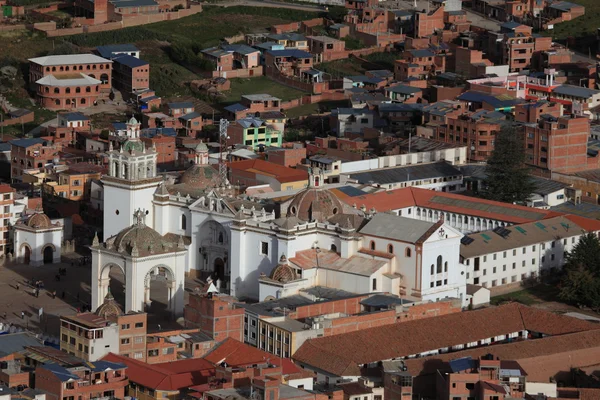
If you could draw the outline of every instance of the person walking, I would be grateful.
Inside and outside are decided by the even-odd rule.
[[[3,313],[3,319],[6,320],[7,319],[7,315],[6,311],[4,312]]]
[[[19,290],[20,288],[20,287],[19,283],[16,283],[16,290]]]
[[[21,319],[24,319],[25,314],[23,310],[21,313]]]

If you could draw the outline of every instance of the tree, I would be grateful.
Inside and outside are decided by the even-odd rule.
[[[340,22],[344,22],[344,17],[347,15],[348,11],[344,6],[329,6],[328,8],[327,15],[334,21],[340,23]]]
[[[485,186],[483,193],[484,197],[493,200],[511,203],[516,202],[524,202],[528,199],[534,188],[534,186],[525,163],[526,156],[523,138],[513,125],[503,125],[499,133],[495,138],[495,148],[487,162]]]
[[[589,233],[582,236],[577,244],[570,253],[567,254],[565,266],[563,268],[563,276],[559,296],[562,300],[579,305],[583,305],[596,310],[600,309],[600,260],[597,258],[600,251],[600,241],[595,234]]]

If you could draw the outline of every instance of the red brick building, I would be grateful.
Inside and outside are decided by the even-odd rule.
[[[100,98],[107,97],[111,89],[112,75],[112,61],[103,58],[92,54],[78,54],[74,55],[47,56],[29,59],[29,82],[36,94],[36,99],[42,107],[52,109],[62,109],[83,108],[91,106]]]
[[[431,75],[444,72],[446,68],[446,55],[436,55],[433,51],[426,49],[420,50],[411,50],[403,52],[401,59],[395,61],[394,72],[395,80],[404,81],[410,78],[415,78],[425,80]]]
[[[11,177],[12,181],[22,181],[23,171],[32,168],[42,168],[47,164],[53,162],[58,157],[58,153],[62,150],[62,146],[52,143],[40,138],[34,138],[30,139],[18,139],[10,141],[11,147]]]
[[[14,203],[16,190],[6,184],[0,184],[0,212],[1,210],[0,219],[2,220],[0,223],[0,230],[1,234],[0,239],[0,254],[4,254],[8,252],[8,247],[11,243],[9,238],[10,222],[14,217]]]
[[[129,55],[124,55],[113,58],[113,86],[127,95],[133,94],[134,91],[148,89],[150,81],[150,68],[149,63]]]
[[[244,308],[234,308],[234,298],[227,296],[222,296],[215,293],[199,293],[190,295],[188,304],[184,307],[184,312],[185,326],[199,328],[201,332],[218,341],[224,340],[226,338],[232,338],[240,341],[244,340],[243,334]]]
[[[125,388],[130,384],[126,372],[127,366],[123,364],[105,361],[97,361],[92,364],[74,367],[64,367],[58,364],[49,363],[38,366],[35,372],[35,389],[46,391],[46,396],[53,400],[59,400],[75,398],[82,400],[87,400],[105,397],[116,398],[125,398]]]
[[[303,160],[306,159],[306,148],[301,145],[300,143],[295,146],[286,148],[271,148],[267,149],[266,156],[266,160],[270,162],[288,167],[294,167],[302,163]]]
[[[415,13],[414,19],[415,33],[415,37],[424,37],[433,34],[437,30],[443,30],[444,26],[444,7],[442,6],[434,10],[427,12],[425,10]]]
[[[162,168],[173,166],[177,158],[176,143],[176,136],[170,136],[159,134],[149,137],[142,134],[141,139],[145,144],[147,148],[155,147],[158,155],[157,158],[157,165]]]

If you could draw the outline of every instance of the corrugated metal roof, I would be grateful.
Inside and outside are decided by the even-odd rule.
[[[132,56],[128,55],[121,55],[114,58],[113,61],[116,63],[122,64],[127,66],[131,68],[135,68],[147,65],[149,65],[149,63],[147,62]]]
[[[425,235],[435,224],[430,222],[401,217],[394,214],[382,213],[377,213],[371,219],[360,231],[361,234],[365,235],[391,239],[409,243],[415,243]]]
[[[18,147],[22,147],[26,148],[36,144],[41,144],[45,145],[47,142],[46,140],[39,138],[28,138],[24,139],[18,139],[12,140],[9,142],[10,144]]]
[[[48,75],[36,81],[35,83],[40,85],[61,87],[80,86],[86,86],[97,85],[103,82],[82,73],[78,73],[80,77],[74,77],[66,79],[61,79],[56,77],[52,75]]]
[[[131,44],[117,44],[113,45],[109,45],[101,46],[96,47],[96,51],[100,54],[100,56],[108,59],[113,57],[115,55],[121,53],[127,53],[138,52],[140,51],[135,45]]]
[[[266,53],[270,54],[275,57],[283,57],[306,58],[312,58],[312,54],[305,51],[294,49],[287,49],[283,50],[271,50]]]
[[[587,98],[591,97],[600,93],[600,91],[583,87],[576,86],[572,85],[562,85],[553,89],[553,93],[556,93],[576,97]]]
[[[33,58],[29,59],[29,61],[40,65],[47,66],[72,65],[73,64],[89,64],[112,63],[112,61],[96,55],[92,54],[75,54],[71,55],[56,55]]]
[[[28,333],[24,332],[17,333],[2,335],[0,335],[0,356],[3,357],[14,353],[23,351],[27,346],[40,346],[42,345],[41,341],[40,341]]]
[[[408,166],[388,168],[379,170],[375,170],[353,174],[350,174],[350,178],[356,180],[362,184],[366,184],[373,183],[382,185],[421,180],[458,176],[462,176],[460,170],[445,162],[437,162],[435,163],[414,165]]]

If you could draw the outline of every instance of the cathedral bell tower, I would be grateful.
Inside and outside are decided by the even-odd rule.
[[[104,240],[111,236],[132,225],[134,210],[140,208],[148,210],[146,220],[152,227],[152,203],[153,195],[158,185],[162,182],[162,178],[157,175],[157,153],[155,148],[146,148],[145,144],[140,138],[140,123],[133,117],[126,123],[127,139],[121,143],[119,149],[110,148],[107,153],[109,172],[102,179],[104,187],[104,231],[103,236]]]

